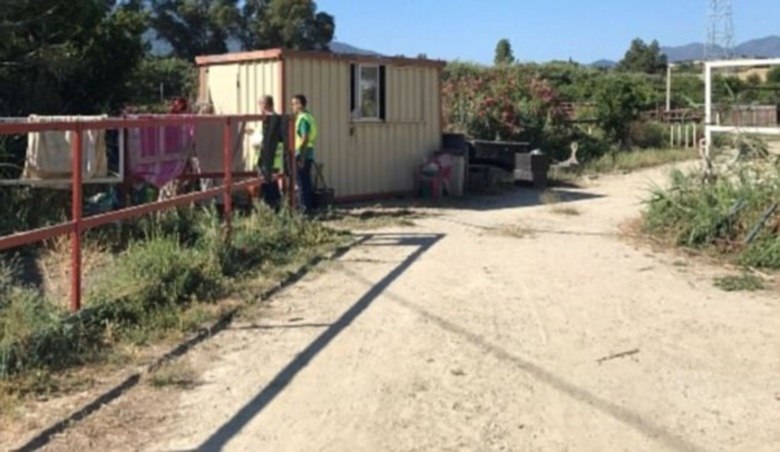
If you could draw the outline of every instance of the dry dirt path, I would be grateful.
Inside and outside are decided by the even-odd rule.
[[[634,244],[619,236],[620,225],[637,216],[651,180],[663,181],[660,170],[601,179],[563,196],[567,210],[538,203],[538,194],[528,190],[443,210],[411,227],[370,232],[360,246],[244,316],[230,328],[183,358],[198,374],[196,386],[185,390],[139,388],[56,440],[47,450],[397,451],[699,451],[773,451],[780,445],[780,298],[776,293],[728,294],[713,287],[713,277],[723,271]]]

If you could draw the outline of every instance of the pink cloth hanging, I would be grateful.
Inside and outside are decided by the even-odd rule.
[[[132,176],[143,180],[159,188],[164,186],[175,179],[183,173],[193,153],[194,126],[163,126],[161,127],[147,127],[128,130],[127,148],[129,169]],[[145,117],[137,117],[141,120]]]

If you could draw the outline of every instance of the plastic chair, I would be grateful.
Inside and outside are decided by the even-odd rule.
[[[452,195],[451,188],[451,183],[452,171],[454,164],[454,160],[452,155],[448,154],[442,154],[435,159],[438,164],[440,169],[439,171],[439,175],[441,179],[442,188],[448,195]]]
[[[445,191],[450,194],[450,181],[453,165],[453,161],[452,156],[445,154],[428,160],[417,168],[416,175],[416,184],[415,189],[418,194],[423,184],[429,184],[431,188],[431,195],[434,200],[438,200],[442,198]]]

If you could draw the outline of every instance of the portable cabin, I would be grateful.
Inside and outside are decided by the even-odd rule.
[[[264,95],[273,95],[277,112],[289,114],[292,95],[303,94],[308,98],[308,109],[316,118],[320,130],[315,150],[317,162],[324,164],[325,182],[335,190],[338,201],[354,201],[407,194],[413,191],[413,171],[432,151],[440,150],[442,133],[441,73],[444,62],[425,59],[338,54],[327,52],[299,51],[276,49],[197,57],[196,62],[199,69],[199,101],[211,103],[216,114],[253,114],[258,112],[258,99]],[[249,139],[244,139],[245,154],[250,146]]]

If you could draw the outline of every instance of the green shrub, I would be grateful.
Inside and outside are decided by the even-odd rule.
[[[582,134],[577,138],[578,148],[578,161],[586,163],[598,159],[610,152],[611,147],[605,140],[587,135]]]
[[[255,215],[235,220],[231,247],[226,255],[230,260],[224,263],[223,268],[226,274],[231,275],[237,274],[254,268],[266,261],[279,264],[289,262],[297,251],[304,250],[309,251],[338,240],[336,232],[324,227],[319,223],[308,221],[300,216],[286,211],[278,215],[264,207],[260,207]]]
[[[16,268],[13,264],[7,262],[0,257],[0,309],[4,308],[10,300],[10,296],[11,292],[14,288],[18,272]]]
[[[0,263],[0,378],[5,378],[12,374],[28,370],[45,368],[57,369],[90,359],[93,354],[100,349],[101,335],[89,329],[90,325],[82,322],[79,317],[67,315],[64,310],[44,298],[38,290],[19,284],[17,280],[18,270],[13,264]]]
[[[756,225],[767,208],[780,199],[780,168],[775,166],[755,167],[746,166],[731,174],[722,175],[713,182],[704,182],[697,174],[675,171],[671,178],[671,186],[667,189],[656,189],[648,203],[648,207],[644,217],[645,228],[650,232],[669,238],[679,245],[699,248],[712,247],[737,256],[743,264],[767,268],[780,268],[780,237],[768,228],[764,228],[754,243],[746,247],[743,244],[748,234]]]
[[[576,129],[560,128],[546,128],[544,134],[544,139],[541,149],[546,153],[550,154],[555,161],[563,161],[569,158],[571,154],[571,144],[576,141],[578,145],[577,157],[579,162],[584,163],[592,161],[608,153],[611,147],[605,140]]]
[[[742,264],[750,267],[761,268],[767,268],[780,269],[780,236],[769,237],[767,236],[753,243],[746,249],[740,259]]]
[[[656,122],[635,122],[630,125],[629,138],[631,144],[641,149],[657,149],[667,147],[668,141],[668,136],[667,129],[663,124]]]
[[[76,362],[82,339],[82,330],[79,325],[62,321],[63,313],[44,299],[42,295],[31,289],[25,288],[16,288],[6,294],[7,298],[0,320],[0,378],[25,370],[47,367],[56,369]]]
[[[631,124],[639,118],[641,113],[651,105],[653,92],[651,86],[644,77],[633,75],[619,74],[621,75],[609,75],[603,78],[595,94],[596,110],[596,115],[599,126],[613,143],[620,143],[625,146],[630,146],[629,135]]]
[[[276,215],[266,208],[260,208],[252,215],[234,217],[231,243],[225,242],[223,224],[214,210],[183,209],[129,224],[129,245],[115,247],[121,250],[108,277],[102,278],[89,295],[84,310],[73,316],[47,299],[38,291],[19,284],[17,267],[0,262],[0,379],[34,370],[53,371],[95,359],[118,341],[144,343],[167,331],[189,329],[195,325],[188,311],[199,309],[195,304],[213,301],[226,287],[226,276],[240,276],[267,263],[286,265],[338,240],[337,233],[317,223],[286,212]]]
[[[0,206],[7,207],[7,213],[0,215],[0,236],[42,227],[62,222],[68,219],[70,204],[69,192],[29,187],[0,187]]]
[[[112,292],[121,296],[120,300],[142,303],[147,308],[169,304],[181,304],[196,299],[205,299],[217,292],[221,276],[209,264],[204,253],[199,253],[195,250],[184,248],[174,236],[154,238],[135,244],[120,256],[114,276],[110,282]]]

